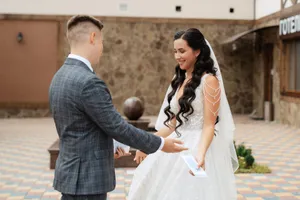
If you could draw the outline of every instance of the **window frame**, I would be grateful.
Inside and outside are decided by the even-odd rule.
[[[290,65],[290,49],[288,48],[290,44],[295,43],[298,41],[300,42],[300,38],[296,38],[291,40],[286,40],[282,42],[282,62],[283,70],[281,74],[282,75],[281,80],[281,93],[283,96],[287,96],[300,98],[300,90],[293,90],[289,89],[289,77],[290,71],[289,73]],[[295,73],[295,81],[298,79],[296,78],[300,79],[300,77],[297,77],[297,73]],[[299,57],[300,56],[300,52],[298,52]],[[295,60],[297,56],[295,54]],[[297,68],[296,65],[295,67]]]

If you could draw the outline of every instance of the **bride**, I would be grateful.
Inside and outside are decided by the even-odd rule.
[[[175,75],[168,90],[156,123],[157,135],[164,137],[180,138],[190,150],[181,154],[192,154],[197,161],[199,167],[203,168],[207,174],[207,178],[193,176],[180,154],[168,154],[160,151],[154,154],[148,156],[141,151],[137,151],[135,159],[137,163],[141,163],[135,171],[127,200],[232,200],[237,199],[236,188],[234,173],[238,166],[237,158],[233,143],[233,132],[235,128],[225,92],[221,74],[215,55],[209,44],[199,30],[191,27],[190,29],[176,33],[174,37],[174,50],[175,58],[178,63],[175,70]]]

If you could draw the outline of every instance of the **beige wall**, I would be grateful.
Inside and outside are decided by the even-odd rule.
[[[255,0],[256,2],[255,15],[255,19],[258,19],[272,14],[281,10],[281,1],[283,0]]]
[[[241,19],[252,20],[254,17],[254,0],[216,0],[212,1],[204,0],[190,0],[186,1],[176,0],[153,0],[149,1],[141,0],[132,0],[128,1],[114,0],[87,0],[83,1],[79,0],[30,0],[1,0],[0,13],[7,14],[54,15],[63,15],[86,14],[101,16],[111,16],[134,17],[144,17],[167,18],[190,18],[223,19]],[[176,12],[175,7],[176,5],[182,6],[182,12]],[[234,8],[235,12],[230,14],[229,10],[230,8]]]

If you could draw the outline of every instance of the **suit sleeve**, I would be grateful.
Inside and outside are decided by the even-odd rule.
[[[85,85],[82,91],[82,102],[86,113],[98,126],[104,133],[110,136],[118,141],[135,148],[139,149],[148,154],[156,152],[159,148],[161,143],[161,138],[154,135],[146,132],[131,125],[118,113],[112,103],[111,97],[109,92],[104,82],[97,78],[93,78]]]

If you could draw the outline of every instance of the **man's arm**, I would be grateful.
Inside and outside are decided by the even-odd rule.
[[[162,140],[161,138],[152,134],[148,133],[129,124],[123,119],[121,115],[117,112],[112,103],[111,97],[106,86],[104,82],[96,78],[93,78],[85,85],[82,91],[82,102],[86,113],[99,127],[105,133],[118,141],[135,148],[139,149],[148,154],[156,152],[159,148],[161,146]]]
[[[176,125],[176,118],[174,117],[169,123],[169,127],[166,127],[166,126],[162,128],[154,134],[161,137],[166,138],[173,132],[175,131]],[[134,162],[135,160],[137,164],[140,164],[147,156],[147,154],[146,154],[141,151],[137,150],[135,155]]]

